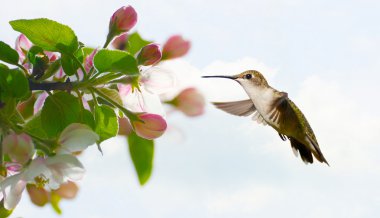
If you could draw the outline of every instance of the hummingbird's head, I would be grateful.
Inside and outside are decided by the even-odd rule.
[[[236,81],[245,87],[267,87],[268,85],[267,81],[266,80],[261,73],[255,70],[248,70],[239,74],[231,76],[203,76],[203,78],[225,78],[232,79]]]
[[[241,84],[243,86],[256,86],[254,87],[262,86],[267,87],[268,85],[267,81],[266,80],[261,73],[255,70],[247,70],[237,75],[233,76],[235,80]]]

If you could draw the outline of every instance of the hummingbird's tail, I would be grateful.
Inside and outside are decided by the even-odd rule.
[[[329,167],[329,164],[323,155],[318,146],[316,150],[314,151],[309,148],[304,144],[292,137],[288,137],[290,141],[292,149],[296,155],[298,150],[302,160],[307,164],[309,163],[313,163],[313,154],[318,161],[322,163],[326,163]],[[315,149],[315,147],[317,147],[313,145]]]

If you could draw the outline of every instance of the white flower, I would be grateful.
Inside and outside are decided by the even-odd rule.
[[[121,96],[125,106],[130,110],[134,112],[145,112],[149,113],[158,114],[164,117],[165,113],[162,104],[160,100],[159,95],[164,93],[168,91],[174,87],[176,83],[174,75],[170,71],[154,66],[142,71],[139,80],[139,90],[137,89],[132,90],[132,86],[130,84],[126,85],[118,85],[119,91],[120,96]]]
[[[42,186],[46,184],[52,189],[57,189],[60,185],[69,181],[75,181],[79,180],[83,177],[85,170],[83,166],[77,158],[70,153],[85,150],[90,145],[95,143],[99,138],[99,136],[84,124],[74,123],[65,128],[61,134],[58,141],[60,145],[55,156],[43,158],[44,157],[38,157],[32,160],[30,164],[19,173],[6,178],[0,177],[0,200],[4,199],[4,206],[7,210],[11,210],[16,207],[21,198],[22,193],[25,189],[27,183],[35,183]]]
[[[78,123],[74,123],[72,124],[71,124],[63,130],[60,136],[58,141],[61,146],[57,149],[57,153],[61,154],[66,153],[70,153],[77,152],[85,150],[88,146],[93,144],[97,142],[99,140],[99,136],[89,127],[86,125]]]
[[[27,183],[43,183],[38,185],[44,185],[46,182],[51,189],[55,189],[59,188],[60,184],[70,181],[75,181],[80,180],[83,176],[85,171],[83,166],[75,156],[68,154],[64,154],[46,158],[37,158],[32,161],[29,166],[19,173],[1,180],[0,187],[1,192],[0,199],[4,199],[4,207],[8,210],[14,209],[20,200]]]

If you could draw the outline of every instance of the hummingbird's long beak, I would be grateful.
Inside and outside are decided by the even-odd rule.
[[[237,79],[237,76],[231,76],[219,75],[216,75],[212,76],[202,76],[202,78],[224,78],[233,79],[233,80]]]

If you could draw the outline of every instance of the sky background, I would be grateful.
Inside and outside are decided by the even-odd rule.
[[[221,112],[208,103],[204,116],[192,120],[179,113],[171,113],[167,116],[170,128],[165,136],[157,140],[155,149],[154,172],[148,184],[143,187],[139,186],[128,152],[125,138],[115,138],[103,144],[104,156],[100,154],[93,146],[80,158],[88,171],[80,186],[80,192],[75,200],[62,202],[63,217],[99,218],[106,217],[183,217],[332,217],[378,217],[380,213],[380,149],[378,138],[380,131],[379,94],[380,50],[380,2],[375,0],[351,1],[304,0],[276,1],[238,0],[234,1],[168,0],[121,1],[77,0],[56,1],[50,0],[6,1],[0,9],[0,39],[12,45],[18,34],[9,27],[8,21],[16,19],[46,17],[68,25],[74,29],[80,41],[92,46],[103,45],[108,28],[109,18],[115,10],[124,5],[130,4],[138,11],[139,19],[136,29],[146,38],[162,43],[171,35],[179,33],[192,41],[192,49],[187,57],[164,65],[177,73],[182,87],[193,84],[200,88],[210,101],[237,100],[246,98],[244,91],[232,81],[198,79],[201,75],[224,74],[235,74],[248,69],[259,69],[266,77],[269,84],[281,91],[286,91],[307,117],[318,139],[321,149],[332,167],[321,164],[305,165],[299,158],[295,158],[288,142],[283,142],[273,129],[256,124],[248,118],[237,117]],[[57,217],[49,206],[41,208],[32,205],[26,193],[11,217]]]

